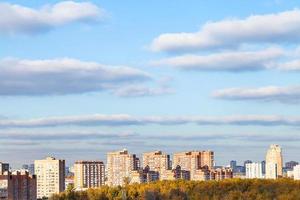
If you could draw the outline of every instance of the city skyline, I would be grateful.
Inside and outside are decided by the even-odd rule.
[[[215,161],[217,165],[227,165],[231,159],[241,162],[245,160],[262,161],[269,145],[278,144],[284,149],[282,153],[285,161],[294,160],[299,161],[300,127],[299,103],[300,95],[299,73],[300,69],[299,37],[300,27],[300,5],[296,2],[287,2],[279,0],[247,1],[226,0],[203,2],[193,0],[188,2],[179,0],[169,2],[156,0],[149,2],[131,0],[123,4],[115,0],[65,1],[52,0],[40,1],[13,0],[0,2],[0,58],[0,162],[9,163],[17,168],[26,163],[49,156],[65,159],[68,165],[78,160],[105,160],[106,153],[125,148],[134,153],[160,150],[167,153],[172,153],[196,150],[211,150],[215,152]]]

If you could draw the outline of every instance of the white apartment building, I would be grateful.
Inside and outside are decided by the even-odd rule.
[[[266,179],[277,179],[278,176],[277,171],[278,173],[277,167],[277,163],[275,163],[267,162],[266,165],[266,173],[265,175]]]
[[[246,166],[246,178],[251,179],[257,178],[259,179],[263,178],[262,169],[262,164],[260,163],[247,163]]]
[[[300,165],[295,165],[297,166],[294,166],[293,170],[293,174],[294,180],[300,180]]]

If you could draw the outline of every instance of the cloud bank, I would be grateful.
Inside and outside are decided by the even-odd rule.
[[[4,59],[0,60],[0,96],[34,95],[53,95],[76,94],[90,92],[94,92],[111,89],[118,88],[128,84],[140,83],[151,79],[150,75],[145,72],[134,68],[122,66],[111,66],[93,62],[89,62],[68,58],[58,58],[60,59],[42,60]]]
[[[282,49],[276,48],[269,48],[264,50],[254,51],[244,51],[228,52],[224,52],[206,55],[186,55],[173,57],[151,62],[152,65],[169,66],[186,70],[191,70],[222,71],[229,71],[233,72],[262,70],[270,68],[272,63],[277,59],[281,57],[284,53]]]
[[[234,100],[261,101],[270,102],[272,101],[284,103],[300,103],[300,86],[285,87],[269,86],[268,87],[252,88],[231,88],[227,89],[219,90],[213,93],[213,97],[220,99],[229,100]]]
[[[164,33],[154,39],[150,47],[153,51],[180,52],[212,49],[217,48],[228,48],[237,47],[242,44],[253,43],[288,43],[299,42],[300,36],[300,10],[297,9],[274,14],[258,15],[253,15],[243,19],[227,19],[215,22],[208,22],[201,27],[200,31],[193,33]]]
[[[190,124],[203,125],[228,125],[245,126],[249,125],[256,126],[300,126],[300,117],[288,117],[273,115],[253,115],[231,116],[221,116],[217,117],[211,116],[145,116],[140,117],[123,114],[107,115],[99,114],[92,115],[74,116],[50,117],[46,118],[26,119],[21,119],[17,120],[11,119],[0,119],[0,128],[28,128],[49,127],[72,126],[91,126],[89,127],[98,126],[135,126],[158,125],[165,125],[170,126]]]
[[[15,34],[19,33],[26,34],[33,34],[42,32],[50,30],[54,28],[68,24],[74,22],[87,22],[98,21],[104,16],[104,12],[101,8],[94,4],[87,2],[63,1],[57,3],[53,5],[46,5],[41,8],[37,9],[30,8],[15,4],[5,3],[0,3],[0,11],[1,15],[0,22],[0,33],[9,34]]]

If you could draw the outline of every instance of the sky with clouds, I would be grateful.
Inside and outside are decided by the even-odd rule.
[[[124,2],[114,0],[92,1],[36,1],[14,0],[0,3],[0,149],[0,160],[11,163],[15,167],[49,155],[66,160],[71,165],[75,160],[90,159],[106,160],[106,152],[126,148],[131,152],[139,155],[144,151],[162,150],[168,153],[190,150],[215,150],[216,164],[228,164],[230,160],[234,159],[240,162],[249,159],[256,161],[263,160],[268,146],[274,143],[279,144],[283,147],[284,161],[293,160],[299,161],[300,129],[300,84],[299,80],[300,68],[300,2],[296,1],[267,0],[241,1],[234,0],[190,1],[177,0],[171,1],[143,1],[131,0]]]

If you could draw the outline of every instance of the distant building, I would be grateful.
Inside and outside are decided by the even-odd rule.
[[[159,172],[155,171],[151,171],[149,167],[148,166],[144,169],[139,169],[131,172],[130,183],[147,183],[159,180]]]
[[[105,183],[105,166],[103,162],[101,161],[76,161],[74,165],[75,174],[74,175],[74,185],[75,189],[79,190],[89,188],[93,188],[103,186]]]
[[[294,171],[292,170],[290,170],[286,172],[286,177],[289,178],[294,178]]]
[[[25,170],[29,172],[30,175],[34,175],[34,164],[24,164],[23,163],[22,168],[21,170]]]
[[[251,179],[256,178],[261,179],[259,178],[263,178],[262,169],[262,164],[260,163],[247,163],[246,166],[246,178]]]
[[[265,175],[266,171],[266,162],[264,159],[262,162],[261,160],[262,170],[262,174]]]
[[[0,174],[1,176],[4,172],[9,171],[9,164],[8,163],[4,163],[0,162]]]
[[[300,165],[295,165],[297,166],[294,166],[293,170],[293,174],[294,180],[300,180]]]
[[[135,154],[129,154],[129,152],[125,149],[121,151],[111,152],[107,153],[107,183],[109,186],[113,186],[124,185],[125,182],[130,182],[130,177],[132,172],[138,170],[139,168],[139,160],[136,156]]]
[[[185,152],[175,153],[173,157],[173,169],[174,169],[178,166],[180,166],[182,170],[190,171],[190,176],[191,180],[196,180],[196,174],[201,172],[197,172],[197,170],[201,170],[203,168],[209,169],[209,170],[213,168],[214,162],[214,152],[210,151],[188,151],[190,152]]]
[[[267,162],[266,165],[266,172],[265,177],[268,179],[277,179],[278,177],[277,163]]]
[[[293,170],[294,166],[298,165],[299,163],[295,161],[290,161],[285,163],[285,168],[288,170]]]
[[[230,167],[233,171],[234,173],[237,166],[237,161],[236,160],[232,160],[231,162],[230,160]]]
[[[276,179],[278,176],[282,176],[283,159],[282,158],[282,150],[280,146],[278,145],[273,145],[275,144],[271,145],[267,152],[266,157],[266,178],[274,178],[274,176],[273,169],[276,168]],[[272,173],[272,174],[269,173],[273,172]]]
[[[213,169],[208,172],[210,173],[209,176],[210,180],[218,180],[229,179],[233,178],[233,173],[231,168],[226,168],[222,167],[224,168],[219,168]]]
[[[171,169],[170,162],[170,156],[161,152],[162,151],[153,151],[155,152],[151,152],[143,153],[143,166],[145,169],[148,165],[150,171],[154,171],[158,172],[160,176],[165,173],[166,170],[170,170]]]
[[[49,197],[54,194],[57,193],[61,192],[65,190],[65,160],[58,160],[52,157],[47,157],[46,159],[42,160],[35,160],[35,172],[37,179],[37,196],[38,198]]]
[[[244,167],[246,173],[246,165],[250,163],[252,163],[252,161],[251,160],[248,160],[244,161]]]
[[[37,194],[36,177],[34,176],[29,175],[28,171],[23,170],[22,171],[18,171],[11,173],[7,171],[0,175],[0,199],[7,200],[36,200],[37,198]]]
[[[180,166],[175,167],[177,168],[171,170],[167,170],[161,175],[160,180],[176,180],[181,179],[186,180],[190,180],[190,171],[184,170],[182,170]]]
[[[74,188],[75,188],[74,185],[74,176],[67,176],[69,177],[65,177],[65,189],[67,190],[69,187]]]

